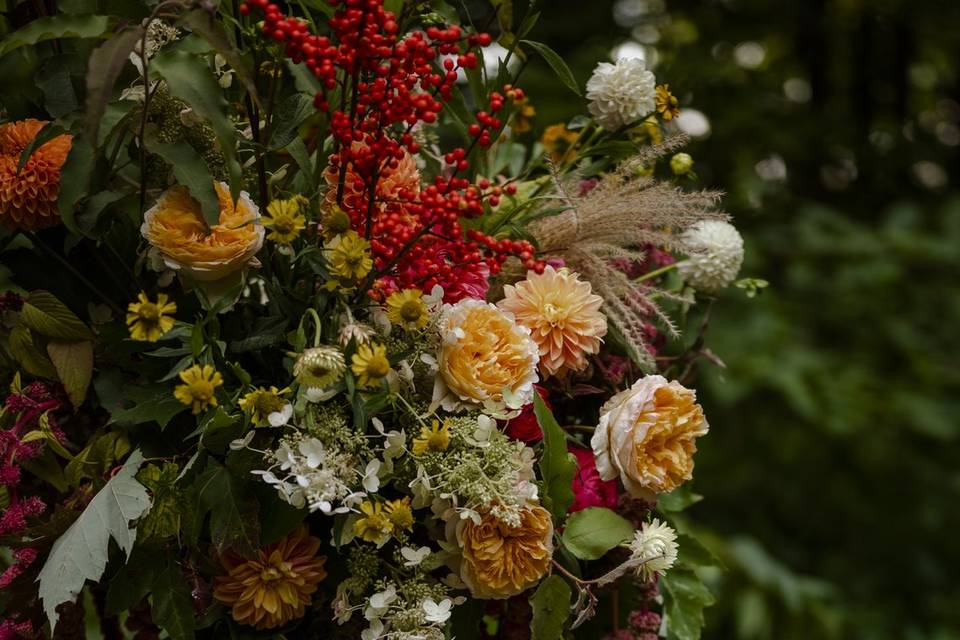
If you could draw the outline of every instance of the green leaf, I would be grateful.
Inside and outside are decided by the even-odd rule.
[[[192,596],[175,556],[171,553],[167,559],[166,566],[159,572],[154,581],[151,612],[154,622],[167,632],[172,640],[188,640],[194,638],[195,620]]]
[[[521,40],[521,43],[535,50],[550,66],[564,85],[566,86],[577,95],[581,96],[581,91],[578,83],[572,72],[568,66],[560,56],[548,46],[542,43],[530,40]]]
[[[214,185],[214,181],[205,162],[196,150],[185,141],[181,140],[171,143],[161,143],[154,137],[148,135],[146,141],[147,148],[158,155],[170,164],[179,184],[187,188],[193,198],[199,202],[206,222],[211,226],[219,223],[219,200]]]
[[[19,325],[10,330],[8,341],[10,353],[25,370],[32,375],[55,380],[57,376],[57,371],[45,353],[34,344],[31,332],[25,326]]]
[[[113,615],[128,611],[133,608],[145,598],[153,587],[156,577],[165,566],[166,561],[162,552],[153,546],[139,544],[136,547],[129,560],[110,580],[106,596],[106,613]]]
[[[296,93],[286,99],[277,107],[271,134],[270,145],[271,149],[278,149],[286,147],[298,136],[300,125],[311,116],[317,113],[313,105],[313,100],[304,94]]]
[[[44,107],[49,115],[55,118],[59,118],[78,110],[79,106],[76,88],[73,81],[73,75],[79,75],[82,71],[83,59],[73,54],[64,54],[55,55],[45,59],[34,76],[34,83],[42,92],[44,96]]]
[[[215,133],[231,174],[231,189],[234,200],[239,192],[240,182],[240,168],[235,158],[236,152],[236,130],[228,115],[228,107],[224,94],[213,71],[203,56],[176,49],[169,49],[158,54],[150,63],[150,70],[165,79],[171,94],[187,103],[194,112],[203,119],[207,120]],[[217,219],[208,219],[208,224],[216,224]]]
[[[693,492],[689,485],[682,485],[669,493],[660,495],[657,500],[657,509],[664,512],[680,512],[701,501],[704,497]]]
[[[550,511],[555,522],[561,522],[573,500],[572,481],[577,471],[577,465],[575,457],[567,451],[565,434],[538,393],[534,393],[534,412],[543,433],[544,450],[539,465],[544,484],[545,505]]]
[[[79,407],[84,401],[93,374],[93,343],[89,341],[50,341],[47,346],[47,351],[71,402],[75,408]]]
[[[259,546],[258,502],[246,489],[247,481],[236,477],[224,466],[211,459],[206,470],[197,479],[195,485],[197,489],[196,502],[198,511],[197,520],[201,521],[209,512],[211,537],[218,551],[233,550],[241,554],[254,552]]]
[[[84,235],[76,221],[76,208],[88,191],[95,164],[95,151],[83,133],[73,136],[71,149],[61,171],[60,191],[58,197],[58,208],[65,227],[71,232],[80,235]]]
[[[90,54],[86,79],[87,94],[86,107],[86,117],[87,135],[93,140],[98,140],[98,131],[107,105],[112,95],[115,84],[122,70],[127,63],[129,55],[144,36],[144,26],[137,25],[112,36]]]
[[[214,14],[201,8],[186,13],[181,17],[180,21],[188,26],[192,31],[205,39],[237,74],[255,103],[259,104],[259,96],[256,88],[254,76],[250,69],[241,56],[238,48],[232,45],[221,23],[214,19]]]
[[[94,340],[93,334],[79,318],[54,296],[47,291],[37,290],[30,293],[21,310],[19,318],[21,323],[36,333],[51,338],[71,341]]]
[[[694,571],[674,568],[660,580],[660,589],[663,596],[668,640],[699,640],[704,622],[703,610],[715,602],[714,597]]]
[[[188,407],[174,397],[171,389],[165,389],[154,396],[140,400],[132,408],[116,410],[111,413],[111,423],[130,426],[140,424],[155,422],[160,426],[161,430],[165,428],[173,417],[187,409]]]
[[[129,450],[129,443],[122,433],[115,431],[95,434],[85,448],[70,460],[64,471],[65,477],[70,486],[78,487],[83,479],[98,479],[110,469],[118,459],[122,458]]]
[[[110,18],[106,16],[94,15],[73,16],[67,15],[59,15],[50,17],[44,17],[31,21],[25,26],[4,38],[0,44],[0,57],[20,47],[39,43],[48,40],[66,38],[88,38],[103,37],[109,33],[110,23]]]
[[[571,514],[565,527],[562,537],[563,544],[573,555],[582,560],[596,560],[620,544],[631,539],[636,531],[633,524],[610,509],[598,507],[592,507]]]
[[[145,488],[133,478],[143,461],[143,456],[136,450],[116,475],[97,493],[77,520],[55,541],[48,557],[39,574],[39,595],[51,627],[55,628],[58,617],[57,605],[75,600],[87,579],[98,581],[102,575],[107,563],[110,537],[116,542],[129,558],[136,538],[136,529],[130,526],[130,522],[140,517],[150,507],[150,500]]]
[[[562,637],[565,624],[570,614],[570,608],[571,588],[565,580],[558,575],[554,574],[546,578],[540,585],[530,601],[533,608],[533,615],[531,623],[532,640],[558,640]]]
[[[141,519],[138,529],[141,539],[145,540],[170,537],[179,533],[182,517],[188,505],[184,493],[177,484],[180,470],[176,463],[165,463],[162,467],[151,464],[143,468],[137,476],[138,480],[148,489],[152,497],[152,506],[149,512]]]

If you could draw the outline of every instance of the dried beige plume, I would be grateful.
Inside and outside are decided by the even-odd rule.
[[[552,167],[553,178],[558,197],[567,208],[561,213],[537,220],[529,226],[543,256],[562,258],[566,265],[580,273],[604,300],[603,310],[613,330],[622,337],[631,356],[644,370],[653,370],[656,365],[645,344],[644,324],[655,318],[674,336],[679,334],[672,321],[654,300],[683,299],[679,296],[653,287],[646,282],[632,280],[612,263],[616,259],[643,260],[645,244],[686,253],[691,249],[685,246],[684,231],[701,220],[728,220],[727,214],[715,209],[722,194],[712,191],[686,192],[669,183],[638,175],[637,169],[683,145],[686,137],[676,136],[659,145],[650,147],[601,178],[599,183],[584,195],[577,195],[569,177],[560,176]]]

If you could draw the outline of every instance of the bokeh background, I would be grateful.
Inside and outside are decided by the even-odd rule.
[[[960,637],[960,313],[960,78],[960,2],[891,0],[549,0],[532,37],[556,48],[584,84],[596,62],[622,56],[643,56],[680,98],[698,180],[690,185],[724,189],[725,206],[748,241],[744,275],[767,279],[771,287],[752,300],[736,289],[727,293],[710,329],[711,346],[729,368],[703,367],[698,386],[713,429],[699,450],[694,488],[706,496],[689,514],[707,533],[729,568],[711,581],[719,596],[708,617],[706,638],[895,638],[943,640]],[[533,62],[522,79],[536,107],[538,128],[568,119],[584,107],[544,67]]]

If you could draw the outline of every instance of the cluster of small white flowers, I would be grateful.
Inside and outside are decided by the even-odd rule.
[[[744,257],[744,245],[742,237],[735,227],[728,222],[717,220],[705,220],[697,223],[689,228],[684,234],[684,243],[692,249],[686,260],[679,263],[678,268],[685,281],[697,290],[709,293],[725,288],[732,283],[738,274]]]
[[[588,106],[589,111],[603,128],[612,131],[650,114],[655,110],[655,98],[656,82],[654,74],[647,69],[644,60],[637,58],[623,58],[614,63],[601,63],[596,67],[586,86],[586,96],[590,102]]]
[[[275,487],[283,500],[298,508],[307,506],[311,512],[319,511],[325,514],[345,513],[351,511],[367,496],[364,492],[354,491],[350,485],[351,481],[361,480],[365,487],[373,487],[374,492],[379,486],[377,475],[379,462],[371,461],[362,472],[356,469],[352,457],[326,448],[319,439],[301,434],[296,434],[283,440],[277,450],[267,453],[267,458],[275,463],[267,470],[258,470],[253,472],[269,484]]]
[[[650,522],[644,522],[641,527],[635,534],[634,540],[630,542],[631,562],[637,565],[637,572],[648,579],[655,574],[664,574],[676,561],[678,554],[678,547],[674,530],[668,525],[655,518]]]
[[[361,640],[439,640],[445,637],[443,630],[445,624],[450,619],[453,606],[462,600],[445,597],[438,599],[428,596],[416,603],[410,604],[399,594],[396,585],[390,583],[382,590],[369,596],[364,614],[369,626],[361,632]]]

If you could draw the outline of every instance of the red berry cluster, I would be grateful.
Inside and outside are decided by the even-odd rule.
[[[378,290],[413,287],[429,291],[436,284],[443,286],[449,301],[475,293],[471,284],[499,271],[508,256],[518,256],[528,268],[543,270],[543,264],[534,259],[534,247],[526,241],[499,240],[473,230],[466,238],[460,219],[482,216],[485,203],[496,207],[504,189],[457,177],[469,169],[469,154],[474,145],[489,147],[504,122],[494,115],[503,109],[505,99],[515,100],[519,90],[505,86],[507,97],[495,91],[488,97],[489,111],[480,111],[468,131],[473,140],[469,149],[455,148],[443,157],[449,168],[425,187],[414,170],[415,181],[393,180],[420,150],[412,132],[417,125],[435,123],[445,101],[449,100],[460,69],[474,69],[478,64],[477,48],[491,43],[489,34],[465,34],[460,26],[434,27],[401,35],[397,16],[383,8],[383,0],[332,0],[338,8],[329,21],[330,37],[311,34],[305,21],[283,15],[277,5],[266,0],[249,0],[240,7],[245,15],[254,7],[264,14],[262,29],[267,36],[285,45],[285,53],[295,62],[305,64],[324,87],[315,97],[315,107],[329,114],[331,134],[336,146],[325,175],[331,191],[326,203],[339,206],[349,215],[354,229],[370,240],[377,273],[383,275]]]

